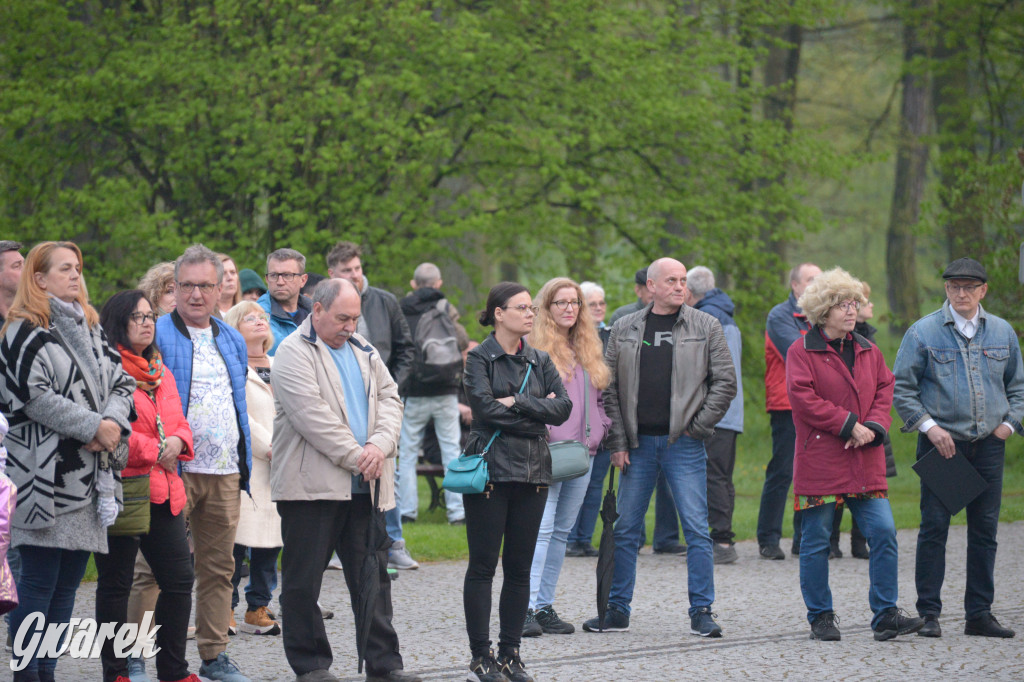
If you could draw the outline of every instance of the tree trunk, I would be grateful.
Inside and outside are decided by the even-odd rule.
[[[774,90],[763,101],[763,113],[766,119],[781,121],[788,134],[792,132],[794,122],[798,75],[800,62],[803,34],[803,28],[795,23],[778,27],[772,31],[777,39],[784,41],[785,45],[774,44],[769,47],[764,69],[764,85]],[[779,232],[776,228],[780,218],[773,218],[766,234],[762,235],[763,243],[769,246],[783,265],[788,263],[787,251],[788,243],[773,236]],[[781,175],[775,178],[768,179],[767,182],[783,182],[785,178]]]
[[[941,177],[940,199],[946,214],[947,260],[968,256],[981,260],[988,248],[984,235],[983,201],[971,168],[977,164],[974,134],[975,127],[971,121],[973,101],[970,92],[969,56],[961,43],[949,45],[941,40],[936,49],[936,69],[933,79],[933,95],[940,157],[938,165]],[[967,18],[958,12],[947,18],[947,25],[959,18]]]
[[[902,334],[910,324],[920,316],[920,301],[916,271],[916,239],[914,231],[919,218],[925,183],[929,147],[923,138],[927,132],[928,115],[930,107],[930,79],[928,74],[914,73],[912,61],[926,52],[917,26],[904,24],[904,62],[905,72],[902,78],[902,102],[893,199],[887,236],[886,264],[888,275],[888,296],[891,312],[890,329],[896,334]],[[928,0],[914,0],[915,10],[924,6]]]

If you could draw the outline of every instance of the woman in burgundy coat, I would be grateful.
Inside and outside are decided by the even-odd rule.
[[[837,505],[847,504],[870,546],[870,580],[869,601],[875,640],[884,640],[918,631],[924,622],[897,608],[898,585],[896,531],[888,499],[883,440],[891,421],[894,378],[878,348],[854,331],[859,307],[865,300],[861,283],[839,267],[817,276],[797,302],[814,328],[788,348],[786,366],[787,386],[797,436],[794,463],[795,508],[802,511],[803,536],[800,557],[800,583],[813,639],[832,641],[841,639],[828,582],[828,564],[832,519]]]

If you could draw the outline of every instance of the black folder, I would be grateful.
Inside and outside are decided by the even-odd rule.
[[[955,515],[988,487],[988,483],[977,471],[964,455],[958,452],[950,459],[943,458],[934,447],[911,466],[923,482],[939,499],[951,515]]]

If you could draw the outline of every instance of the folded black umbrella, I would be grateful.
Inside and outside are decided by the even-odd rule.
[[[374,486],[370,519],[367,527],[366,542],[366,553],[362,565],[356,592],[355,614],[356,618],[357,650],[359,658],[358,671],[362,673],[366,652],[366,647],[373,620],[374,612],[381,588],[382,580],[389,579],[386,572],[386,562],[380,563],[379,552],[387,549],[392,544],[386,529],[385,513],[379,509],[380,487],[380,479],[376,479]]]
[[[600,512],[603,524],[600,540],[596,572],[597,596],[597,606],[599,622],[599,626],[603,631],[608,601],[614,573],[614,552],[615,548],[614,533],[614,523],[619,518],[614,487],[615,467],[610,468],[610,477],[608,489],[604,497],[602,508]]]

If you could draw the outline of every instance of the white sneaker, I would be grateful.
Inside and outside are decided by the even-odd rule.
[[[343,566],[341,561],[337,554],[333,554],[327,566],[328,570],[343,570]]]
[[[401,570],[406,570],[417,569],[419,565],[411,556],[406,547],[404,539],[393,543],[389,551],[388,567]]]

